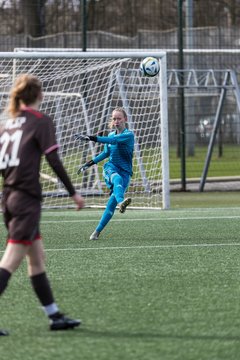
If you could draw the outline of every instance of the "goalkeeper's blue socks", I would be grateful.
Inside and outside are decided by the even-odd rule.
[[[109,199],[105,210],[96,229],[97,232],[101,232],[107,224],[111,219],[113,215],[117,205],[117,202],[114,194],[112,194]]]

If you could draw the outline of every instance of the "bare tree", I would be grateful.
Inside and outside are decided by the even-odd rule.
[[[177,4],[176,0],[151,0],[151,2],[147,2],[144,0],[119,0],[112,2],[108,0],[89,0],[88,12],[89,14],[89,29],[94,30],[106,30],[115,33],[134,36],[139,29],[158,30],[170,29],[176,27],[177,23]]]
[[[42,36],[46,34],[45,27],[45,4],[46,0],[37,0],[33,2],[34,1],[28,0],[21,0],[20,2],[22,10],[23,16],[24,32],[34,37],[37,37]]]
[[[22,20],[19,7],[19,1],[17,0],[12,0],[11,2],[9,1],[2,1],[0,7],[0,15],[1,19],[0,26],[0,33],[6,35],[13,35],[18,34],[23,32]]]
[[[151,0],[147,2],[144,0],[86,0],[88,17],[87,22],[88,26],[88,30],[98,30],[110,32],[121,35],[131,36],[135,36],[139,30],[169,30],[177,27],[178,19],[178,0]],[[81,5],[83,0],[2,0],[0,3],[0,9],[1,21],[0,28],[1,34],[29,34],[34,37],[53,34],[60,32],[81,31],[82,27]],[[194,0],[194,27],[201,27],[208,26],[237,27],[240,23],[240,0]]]
[[[200,0],[196,0],[194,4],[195,9],[194,14],[195,26],[203,27],[204,26],[235,26],[240,24],[240,0],[215,0],[217,1],[207,0],[204,1]]]

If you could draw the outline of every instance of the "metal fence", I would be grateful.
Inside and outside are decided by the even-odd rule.
[[[167,30],[138,30],[134,36],[121,35],[99,30],[87,32],[87,48],[92,49],[162,49],[178,49],[178,28]],[[79,32],[64,32],[38,37],[34,37],[28,34],[16,34],[8,35],[0,33],[0,43],[2,51],[11,51],[17,47],[33,47],[39,48],[43,47],[50,48],[76,48],[81,49],[83,44],[83,34],[80,30]],[[191,49],[238,49],[240,46],[240,28],[210,27],[201,28],[183,29],[183,41],[185,45],[189,36],[191,35],[192,41]]]

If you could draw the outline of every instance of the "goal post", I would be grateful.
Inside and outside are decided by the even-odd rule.
[[[76,188],[85,198],[87,207],[104,207],[109,194],[102,175],[102,163],[95,165],[83,174],[77,175],[78,168],[104,149],[102,144],[96,143],[81,143],[74,138],[74,134],[79,133],[107,136],[110,130],[108,126],[111,114],[115,107],[123,105],[128,115],[128,125],[135,135],[135,144],[133,164],[133,174],[127,195],[132,198],[132,207],[136,208],[157,209],[168,209],[170,205],[169,174],[168,119],[167,90],[167,68],[165,52],[101,52],[57,51],[33,51],[8,52],[0,53],[0,93],[2,118],[6,116],[4,112],[8,99],[9,91],[16,76],[22,73],[31,73],[39,77],[43,85],[44,98],[40,110],[51,116],[55,124],[57,139],[60,145],[59,154]],[[44,159],[40,173],[44,197],[43,208],[56,208],[71,207],[72,203],[63,185],[58,180]],[[148,56],[153,56],[160,60],[160,74],[152,78],[141,75],[139,68],[141,60]]]

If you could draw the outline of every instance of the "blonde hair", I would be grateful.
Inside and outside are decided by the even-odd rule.
[[[7,110],[10,116],[14,118],[18,116],[21,110],[20,108],[21,104],[28,105],[33,104],[37,99],[42,90],[42,85],[40,81],[36,76],[29,74],[21,74],[16,80],[10,93],[10,97],[9,104]]]
[[[122,112],[123,116],[127,119],[127,114],[124,108],[122,107],[117,107],[111,112],[114,113],[112,112],[117,111]],[[111,116],[109,123],[109,128],[112,129],[113,127],[113,121]]]

